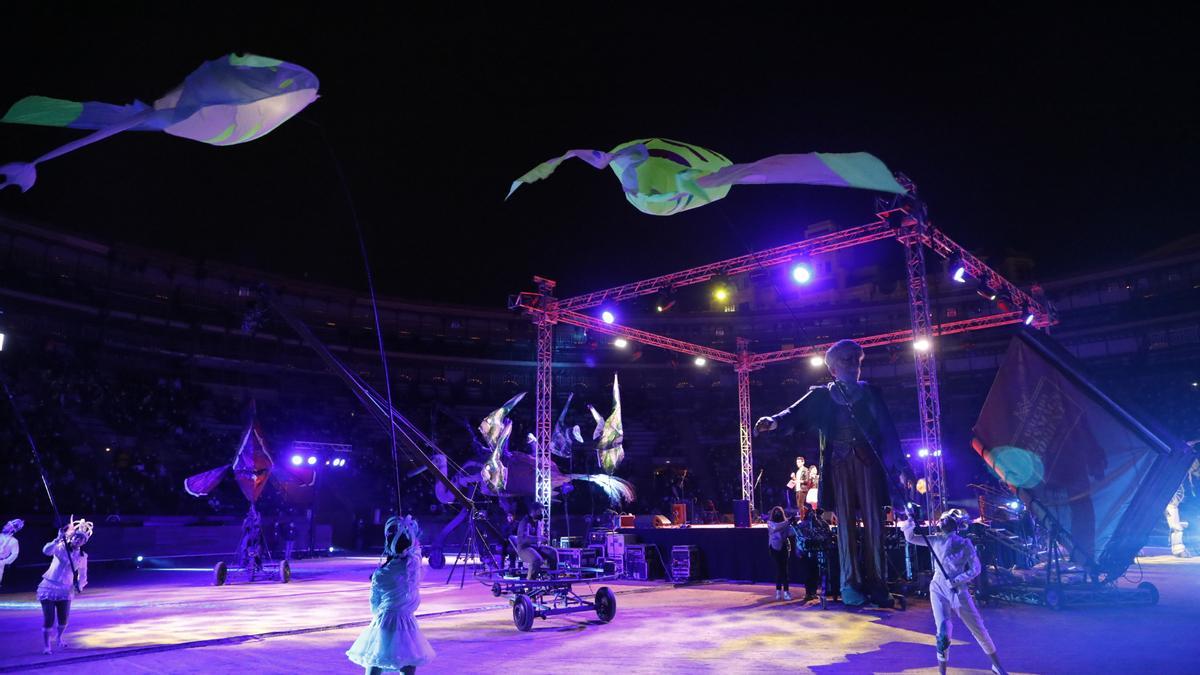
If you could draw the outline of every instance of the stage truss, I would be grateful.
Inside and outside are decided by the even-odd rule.
[[[757,271],[876,241],[895,239],[904,247],[909,292],[910,328],[853,339],[865,348],[903,343],[1024,322],[1032,315],[1031,326],[1042,329],[1057,323],[1057,312],[1051,303],[1021,290],[929,223],[922,203],[910,199],[905,204],[881,209],[870,223],[677,272],[564,299],[553,297],[555,282],[534,276],[538,290],[510,296],[509,307],[523,311],[538,327],[535,426],[539,443],[535,480],[535,500],[550,514],[549,434],[552,426],[552,397],[553,325],[561,323],[732,366],[737,374],[742,498],[753,502],[753,455],[749,373],[766,365],[821,355],[832,343],[823,343],[764,353],[750,353],[748,339],[737,337],[737,353],[706,347],[592,317],[585,310],[705,282],[717,277]],[[925,249],[959,262],[974,281],[983,283],[1010,302],[1009,310],[965,320],[934,324],[930,315],[925,263]],[[927,513],[934,514],[944,509],[945,495],[935,349],[914,350],[923,459]]]

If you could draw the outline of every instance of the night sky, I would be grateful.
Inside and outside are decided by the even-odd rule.
[[[864,7],[843,15],[773,9],[752,14],[675,4],[618,15],[568,7],[517,16],[514,4],[454,5],[435,11],[322,2],[317,10],[192,3],[187,10],[123,4],[120,11],[46,2],[47,8],[6,12],[0,32],[0,108],[28,94],[118,103],[159,98],[202,62],[237,50],[300,63],[321,78],[321,99],[272,134],[244,145],[220,149],[158,133],[127,133],[42,165],[32,191],[0,191],[0,213],[110,242],[127,242],[355,288],[365,287],[350,204],[364,227],[380,292],[412,299],[500,307],[535,274],[558,279],[566,296],[800,239],[805,225],[828,218],[849,226],[871,220],[873,193],[798,186],[740,186],[721,202],[664,219],[641,214],[624,201],[614,175],[574,163],[502,201],[512,179],[567,148],[608,148],[636,137],[661,136],[709,147],[743,163],[781,152],[871,152],[915,180],[936,224],[975,252],[999,256],[1012,250],[1034,256],[1041,279],[1115,264],[1195,231],[1193,193],[1198,173],[1196,109],[1198,51],[1184,21],[1172,11],[1104,14],[1089,6],[1058,17],[987,3],[884,15]],[[30,159],[86,132],[0,125],[0,163]]]

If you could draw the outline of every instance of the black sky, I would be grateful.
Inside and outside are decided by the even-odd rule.
[[[601,12],[569,7],[516,14],[512,4],[456,5],[435,11],[323,2],[318,9],[253,10],[217,5],[81,9],[62,3],[7,16],[2,26],[0,107],[28,94],[119,103],[160,97],[203,61],[234,51],[250,51],[302,64],[321,78],[321,100],[267,137],[241,146],[217,148],[160,134],[130,132],[43,165],[31,192],[0,192],[0,212],[108,241],[123,241],[361,288],[363,275],[347,199],[331,157],[339,161],[366,234],[381,292],[409,298],[502,307],[506,294],[525,289],[532,273],[557,278],[568,295],[799,239],[804,225],[830,217],[845,226],[870,220],[872,194],[792,186],[738,186],[722,202],[665,219],[642,215],[626,203],[612,174],[574,164],[502,201],[510,181],[539,162],[575,146],[605,149],[634,138],[658,135],[706,146],[742,162],[781,152],[869,150],[916,181],[937,225],[970,248],[993,255],[1016,249],[1034,255],[1042,278],[1106,266],[1195,231],[1192,203],[1197,172],[1197,51],[1185,20],[1167,9],[1124,14],[1079,8],[1059,17],[990,3],[884,14],[866,7],[842,14],[771,8],[752,13],[675,5]],[[0,125],[0,162],[30,159],[83,132]]]

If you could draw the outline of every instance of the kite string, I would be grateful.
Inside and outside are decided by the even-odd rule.
[[[391,414],[394,410],[387,357],[384,346],[372,271],[366,246],[365,239],[351,192],[341,164],[322,126],[314,121],[299,117],[317,128],[327,150],[343,191],[355,229],[362,258],[369,292],[383,374],[390,420]],[[390,447],[395,479],[397,515],[402,515],[400,471],[397,450],[396,427],[394,421],[390,426]]]

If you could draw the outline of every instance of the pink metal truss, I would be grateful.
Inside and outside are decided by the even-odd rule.
[[[558,301],[558,309],[577,311],[597,306],[606,302],[618,302],[676,288],[702,283],[720,275],[733,275],[788,263],[799,258],[831,252],[866,243],[895,237],[895,230],[887,218],[893,211],[879,213],[879,219],[871,223],[827,234],[682,271]]]
[[[869,348],[1019,323],[1032,313],[1034,326],[1043,328],[1057,323],[1057,311],[1049,302],[1029,296],[923,219],[911,216],[905,207],[882,210],[871,223],[675,273],[561,300],[552,297],[554,282],[536,277],[539,292],[523,292],[510,299],[510,308],[523,310],[538,326],[538,386],[536,420],[539,454],[536,469],[536,497],[549,514],[551,401],[552,326],[559,322],[583,327],[591,331],[735,366],[738,379],[742,498],[753,502],[753,473],[749,373],[767,365],[823,353],[831,342],[759,354],[750,353],[747,340],[739,337],[737,354],[603,321],[578,311],[607,303],[613,303],[703,282],[719,275],[731,275],[789,263],[797,259],[891,238],[905,246],[909,286],[911,328],[854,339],[865,348]],[[958,258],[970,276],[1011,299],[1013,310],[934,326],[930,315],[924,253],[926,246],[944,258]],[[944,504],[944,492],[936,361],[932,349],[915,355],[923,446],[932,460],[926,467],[927,501],[931,513]]]

